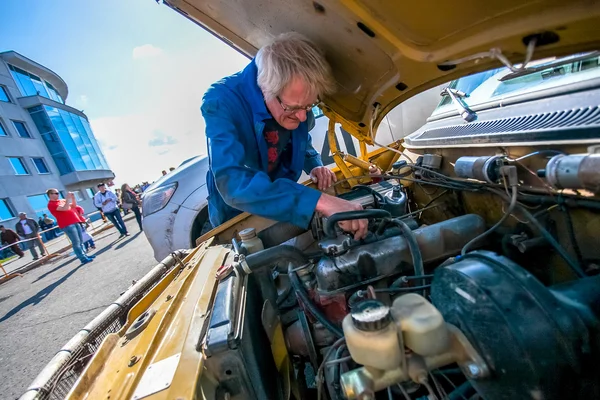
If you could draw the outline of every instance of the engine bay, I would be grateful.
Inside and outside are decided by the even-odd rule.
[[[516,156],[475,151],[473,156],[452,155],[452,150],[419,156],[415,162],[397,161],[386,173],[370,176],[372,184],[357,184],[339,196],[362,204],[365,210],[335,214],[326,219],[316,215],[308,232],[276,224],[257,233],[253,228],[238,232],[241,240],[233,237],[231,253],[221,270],[210,323],[201,343],[208,372],[215,384],[215,399],[271,398],[358,399],[555,399],[600,397],[600,376],[592,363],[600,354],[600,280],[600,249],[588,244],[598,242],[593,233],[599,227],[600,155],[591,151],[573,155],[551,148]],[[338,221],[363,218],[369,221],[369,235],[359,242],[338,228]]]

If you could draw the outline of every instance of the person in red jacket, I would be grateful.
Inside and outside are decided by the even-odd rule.
[[[49,196],[48,209],[55,218],[60,229],[62,229],[70,240],[75,254],[82,264],[90,263],[96,256],[87,256],[84,251],[81,226],[80,228],[81,219],[76,210],[77,204],[76,199],[73,193],[69,192],[66,199],[60,199],[58,189],[48,189],[46,193]]]

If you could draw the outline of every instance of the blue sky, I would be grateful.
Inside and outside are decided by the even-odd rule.
[[[243,68],[248,60],[193,23],[169,8],[152,0],[1,0],[0,5],[0,51],[14,50],[58,73],[69,85],[67,104],[84,111],[89,119],[111,167],[116,175],[116,183],[137,183],[143,180],[152,181],[159,177],[161,170],[177,165],[189,157],[205,153],[204,124],[199,110],[202,96],[211,83]]]

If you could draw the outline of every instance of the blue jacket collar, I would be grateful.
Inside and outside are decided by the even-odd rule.
[[[261,123],[265,120],[273,118],[269,112],[266,106],[262,92],[257,83],[257,68],[254,58],[244,69],[242,72],[242,80],[246,98],[249,102],[252,112],[255,124],[257,123]]]

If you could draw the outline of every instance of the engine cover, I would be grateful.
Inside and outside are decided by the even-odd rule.
[[[322,257],[317,264],[315,271],[318,293],[322,295],[330,295],[351,289],[354,287],[364,285],[384,277],[412,270],[412,260],[407,241],[403,236],[393,236],[380,241],[353,248],[341,255],[336,257],[326,256]],[[485,222],[480,216],[473,214],[467,214],[432,225],[416,229],[414,232],[425,263],[449,257],[458,253],[466,243],[485,231]]]

